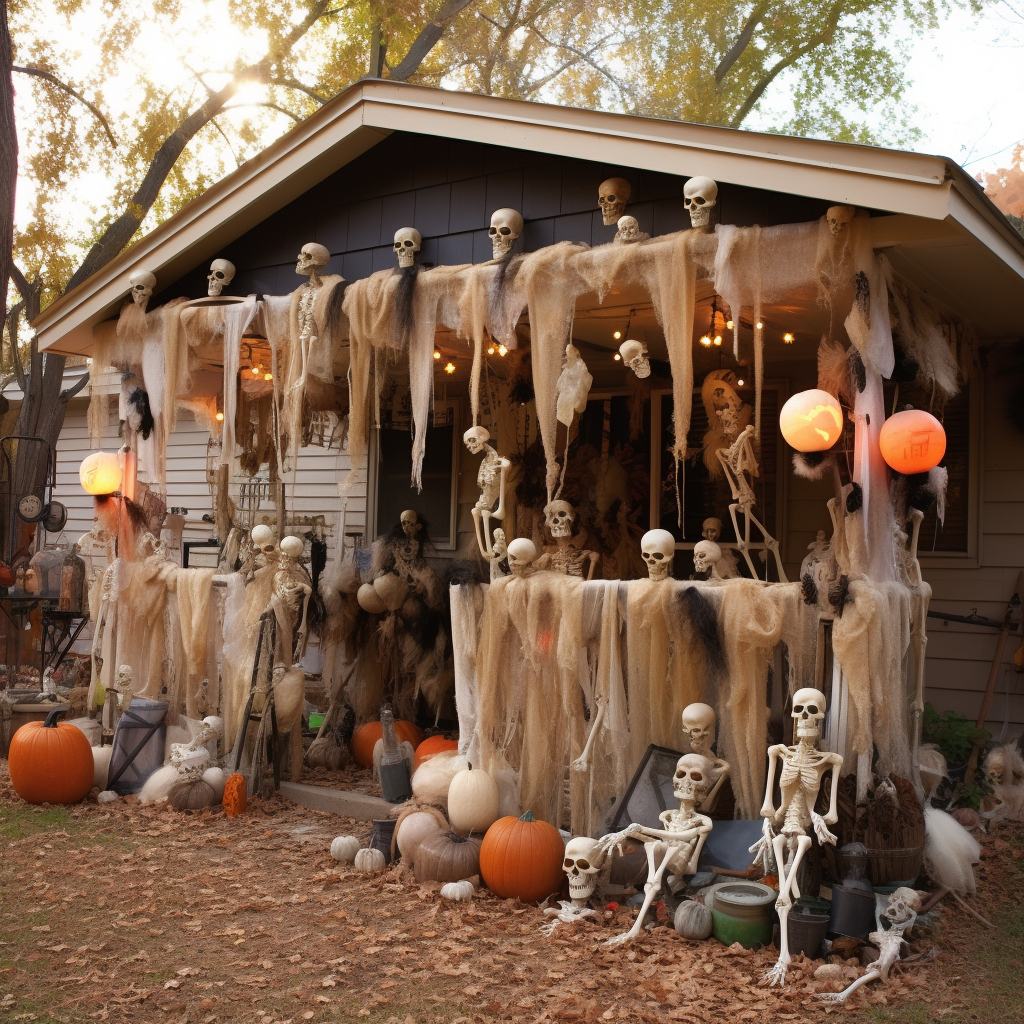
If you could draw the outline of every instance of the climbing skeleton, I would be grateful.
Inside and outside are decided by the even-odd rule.
[[[812,841],[806,830],[811,826],[819,841],[836,844],[836,838],[827,827],[837,822],[837,791],[843,758],[837,754],[816,749],[826,711],[825,695],[813,688],[803,688],[794,693],[792,714],[796,742],[792,747],[779,744],[768,747],[769,764],[765,800],[760,813],[763,818],[763,837],[749,850],[768,872],[774,859],[779,880],[779,894],[776,905],[780,921],[780,951],[777,963],[763,978],[770,985],[783,985],[791,958],[788,945],[788,916],[794,900],[800,896],[797,877],[803,859]],[[830,770],[832,775],[829,809],[823,817],[814,811],[823,776]],[[773,803],[773,790],[778,770],[782,802],[777,809]],[[781,833],[776,834],[772,825],[782,821]]]
[[[731,767],[729,763],[715,754],[712,749],[716,736],[716,716],[712,707],[704,703],[694,703],[685,707],[681,715],[683,730],[688,738],[692,752],[708,759],[712,766],[709,770],[709,789],[700,801],[699,808],[703,813],[713,811],[720,790],[729,775]]]
[[[753,447],[754,428],[749,423],[727,449],[718,449],[716,453],[728,481],[733,500],[728,508],[737,540],[737,545],[755,580],[759,575],[750,556],[750,531],[752,522],[764,538],[765,546],[774,556],[780,582],[788,582],[782,563],[778,543],[753,513],[752,509],[756,502],[756,495],[747,478],[748,473],[751,479],[759,475],[759,465]],[[744,517],[744,528],[741,535],[737,519],[737,512]]]
[[[661,889],[666,870],[677,876],[691,875],[696,872],[701,851],[713,824],[711,819],[695,810],[712,778],[713,762],[697,753],[684,754],[678,761],[673,780],[673,793],[680,805],[678,810],[665,810],[659,817],[665,827],[657,829],[634,823],[622,831],[605,836],[599,841],[598,848],[605,856],[615,849],[621,854],[625,843],[632,838],[644,842],[648,865],[648,879],[645,885],[645,899],[633,926],[627,931],[608,940],[605,945],[617,945],[632,940],[640,933],[648,910]]]
[[[490,433],[482,426],[475,426],[466,430],[463,437],[464,445],[471,454],[485,453],[478,471],[477,483],[481,493],[472,510],[475,533],[480,553],[486,561],[492,561],[494,554],[494,548],[490,528],[490,519],[504,520],[506,480],[511,464],[509,460],[501,456],[487,443],[490,439]]]

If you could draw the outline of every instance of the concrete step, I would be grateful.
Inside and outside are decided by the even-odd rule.
[[[378,797],[355,791],[350,791],[286,781],[282,781],[279,792],[284,797],[304,807],[353,819],[366,821],[389,818],[396,806]]]

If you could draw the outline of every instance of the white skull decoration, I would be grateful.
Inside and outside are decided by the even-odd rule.
[[[640,241],[640,231],[639,224],[636,218],[630,215],[626,215],[619,218],[617,222],[617,232],[614,240],[618,242],[629,243]]]
[[[409,539],[415,539],[423,528],[419,521],[417,513],[413,510],[404,510],[400,517],[400,521],[403,532]]]
[[[412,227],[404,227],[395,232],[393,249],[398,259],[399,268],[405,268],[413,266],[415,259],[415,254],[421,250],[422,240],[420,232]]]
[[[635,340],[627,340],[619,346],[619,352],[625,365],[629,367],[639,379],[647,378],[651,372],[647,351],[643,343]]]
[[[690,216],[692,227],[705,227],[709,225],[711,208],[715,206],[717,201],[718,185],[712,178],[701,176],[689,178],[684,187],[684,205]]]
[[[794,721],[794,733],[796,738],[800,740],[817,740],[820,735],[821,724],[826,715],[826,702],[824,694],[820,691],[813,688],[801,688],[793,695],[793,705],[791,716]]]
[[[280,552],[284,559],[293,562],[298,562],[302,555],[304,548],[304,543],[302,539],[293,535],[289,535],[282,539],[279,546]]]
[[[507,545],[507,558],[510,569],[514,576],[520,577],[530,570],[531,564],[537,557],[537,549],[533,542],[526,538],[516,538]]]
[[[544,511],[546,524],[552,537],[556,539],[571,537],[572,529],[576,514],[571,504],[563,500],[554,500],[545,507]]]
[[[622,216],[631,194],[631,187],[628,181],[620,177],[614,177],[601,183],[599,190],[599,206],[602,213],[604,225],[609,226],[616,224],[618,218]]]
[[[709,540],[703,540],[695,543],[693,560],[696,571],[700,573],[711,572],[713,577],[717,577],[717,564],[723,555],[718,544]]]
[[[296,273],[307,276],[316,275],[317,271],[326,266],[330,259],[330,251],[324,246],[317,243],[308,243],[303,246],[297,259],[296,268]]]
[[[250,535],[255,555],[255,563],[258,568],[266,565],[275,560],[276,556],[276,548],[273,531],[270,527],[264,524],[260,524],[252,528]]]
[[[853,218],[855,211],[854,207],[846,205],[838,205],[827,208],[826,219],[832,234],[837,236],[841,234]]]
[[[702,537],[709,541],[717,543],[722,531],[722,521],[716,517],[709,517],[702,522]]]
[[[641,541],[642,557],[646,564],[650,580],[661,581],[667,579],[671,568],[675,549],[675,541],[673,535],[668,531],[660,529],[655,529],[644,534]]]
[[[147,271],[137,271],[128,278],[131,285],[131,296],[133,301],[144,308],[155,289],[157,281],[155,275]]]
[[[600,869],[599,861],[604,861],[598,847],[598,840],[586,837],[572,838],[566,845],[563,863],[563,870],[567,877],[571,899],[578,904],[582,904],[590,898],[595,890]]]
[[[492,253],[495,260],[503,259],[509,255],[516,240],[522,232],[524,224],[522,216],[518,211],[510,208],[503,208],[495,211],[492,215],[488,233],[492,243]]]
[[[682,722],[683,728],[689,739],[692,751],[706,756],[715,740],[716,717],[713,708],[703,703],[693,703],[684,708],[682,715]]]
[[[490,438],[489,432],[483,426],[476,426],[466,430],[463,437],[464,445],[471,454],[477,454],[481,452]]]
[[[696,804],[707,788],[713,764],[706,758],[696,753],[684,754],[678,761],[673,778],[673,794],[680,803]]]
[[[216,259],[211,263],[210,273],[207,277],[208,285],[208,296],[219,296],[224,288],[228,286],[234,278],[236,271],[234,264],[224,259]]]
[[[921,897],[914,889],[905,886],[897,888],[888,898],[887,905],[883,915],[893,926],[905,925],[914,920],[922,905]]]

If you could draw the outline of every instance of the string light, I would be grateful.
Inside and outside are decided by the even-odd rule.
[[[489,347],[488,346],[487,353],[489,355],[494,355],[496,350],[494,346],[493,345]]]
[[[224,412],[218,412],[214,415],[217,422],[222,422],[224,419]]]
[[[754,327],[758,330],[762,330],[764,325],[762,321],[757,321]]]
[[[729,331],[734,329],[734,321],[729,319],[726,323],[726,327]]]
[[[614,352],[613,359],[616,361],[621,361],[621,357],[620,353],[616,352],[615,354]]]
[[[700,344],[705,347],[710,347],[712,343],[712,340],[709,334],[704,334],[699,340]]]
[[[433,357],[436,361],[441,359],[441,355],[440,351],[435,349],[433,353]]]
[[[504,344],[500,344],[498,348],[498,354],[502,357],[506,356],[508,349]]]
[[[739,387],[743,387],[745,383],[743,379],[738,379],[737,382],[737,386]]]
[[[259,366],[251,367],[251,372],[254,377],[258,377],[260,373],[261,368]]]
[[[613,333],[613,337],[616,341],[617,340],[621,339],[622,335],[622,331],[616,331]]]
[[[794,341],[794,335],[788,332],[783,335],[783,342],[786,344],[792,344]]]
[[[452,362],[448,362],[444,369],[446,373],[451,374],[455,373],[455,367]]]
[[[721,346],[722,342],[722,338],[721,335],[716,335],[713,340],[714,346]]]
[[[268,372],[269,373],[265,373],[263,378],[265,382],[269,382],[273,380],[273,374]]]

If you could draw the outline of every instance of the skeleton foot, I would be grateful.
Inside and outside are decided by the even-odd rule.
[[[789,960],[784,961],[780,958],[773,968],[765,973],[762,979],[763,983],[771,987],[784,985],[785,983]]]
[[[615,936],[607,940],[602,944],[606,947],[613,947],[625,944],[635,938],[640,929],[634,928],[626,932]]]

